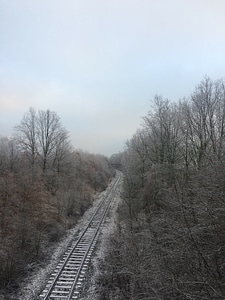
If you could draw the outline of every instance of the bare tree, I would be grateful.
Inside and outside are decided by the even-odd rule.
[[[189,102],[186,101],[182,104],[183,108],[183,121],[182,128],[186,138],[186,146],[188,146],[188,152],[192,162],[197,168],[200,168],[206,164],[213,164],[215,159],[220,160],[224,155],[224,149],[225,127],[224,121],[225,117],[225,90],[223,80],[213,81],[206,76],[197,87],[191,96]]]
[[[48,161],[53,159],[53,154],[56,147],[58,141],[62,133],[62,129],[60,121],[60,119],[56,113],[49,110],[45,111],[41,110],[38,113],[37,128],[37,132],[39,144],[39,155],[42,161],[42,169],[44,173],[46,170]]]
[[[1,137],[0,140],[0,172],[3,173],[7,168],[7,152],[8,138],[4,137]]]
[[[7,151],[8,155],[8,169],[12,172],[16,170],[16,169],[18,170],[20,158],[20,154],[19,147],[17,140],[12,138],[13,139],[9,139],[8,143],[8,147]]]
[[[160,96],[155,96],[154,103],[155,106],[153,112],[149,112],[147,116],[144,119],[144,126],[148,134],[149,143],[151,160],[155,163],[165,163],[174,164],[179,159],[180,155],[179,148],[181,141],[180,121],[179,114],[179,110],[176,104],[170,104],[168,100],[164,99]]]
[[[63,128],[61,128],[61,130],[59,134],[58,135],[55,145],[55,147],[53,155],[53,168],[55,168],[56,169],[58,174],[64,169],[64,171],[67,166],[68,168],[69,161],[69,153],[73,152],[72,151],[72,147],[69,140],[68,139],[68,132]]]
[[[22,119],[21,123],[15,127],[16,134],[15,135],[23,151],[28,158],[31,164],[32,169],[32,173],[34,173],[34,169],[37,158],[38,145],[37,134],[37,116],[36,112],[34,108],[30,108],[28,112],[26,113]]]

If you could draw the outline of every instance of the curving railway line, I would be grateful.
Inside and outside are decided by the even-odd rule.
[[[70,299],[78,299],[87,268],[91,258],[92,253],[96,244],[100,230],[109,209],[111,203],[115,196],[116,192],[117,192],[121,182],[121,174],[118,172],[115,178],[103,199],[99,204],[91,218],[87,223],[83,231],[80,235],[77,240],[73,241],[63,256],[53,273],[51,274],[46,286],[39,297],[40,300],[55,299],[53,300]]]

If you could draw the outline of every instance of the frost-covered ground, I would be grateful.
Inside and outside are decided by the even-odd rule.
[[[88,273],[87,279],[84,285],[84,289],[79,299],[82,300],[98,300],[100,295],[100,291],[98,289],[98,278],[101,273],[100,263],[104,262],[104,258],[107,253],[109,245],[109,241],[110,236],[116,228],[117,224],[117,216],[116,211],[121,201],[121,197],[120,197],[122,186],[122,182],[119,188],[116,193],[114,200],[113,200],[107,217],[105,221],[95,250],[94,255],[91,261],[91,269]]]
[[[79,234],[79,233],[85,226],[85,225],[90,218],[96,208],[107,192],[107,190],[100,193],[96,198],[92,207],[88,210],[87,210],[83,216],[78,222],[75,227],[69,230],[63,240],[57,244],[54,248],[52,256],[50,260],[45,267],[41,267],[30,275],[29,278],[24,279],[24,281],[21,285],[21,288],[19,294],[11,298],[17,300],[37,300],[39,295],[45,286],[49,275],[53,272],[59,261],[61,257],[66,250],[72,239]],[[120,192],[118,191],[112,203],[111,207],[99,238],[99,242],[97,244],[97,248],[95,252],[95,256],[92,261],[92,265],[94,266],[92,274],[88,279],[89,286],[86,287],[87,295],[81,299],[97,299],[98,292],[95,286],[95,279],[99,275],[98,261],[104,257],[107,246],[107,238],[114,229],[115,227],[115,214],[120,198]],[[112,181],[107,189],[114,183]]]

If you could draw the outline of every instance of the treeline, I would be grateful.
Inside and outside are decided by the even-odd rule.
[[[16,287],[21,277],[25,276],[30,267],[40,262],[48,257],[48,247],[58,240],[78,219],[93,202],[95,193],[106,188],[114,173],[109,161],[105,156],[92,154],[78,150],[74,150],[69,140],[68,133],[62,126],[60,119],[56,113],[49,110],[36,112],[32,107],[24,116],[19,125],[15,126],[14,138],[0,137],[0,290],[5,291]]]
[[[205,77],[188,98],[182,100],[178,103],[173,103],[159,96],[155,96],[153,107],[143,119],[142,126],[127,143],[126,151],[121,157],[124,176],[124,186],[123,203],[119,210],[118,224],[117,231],[111,239],[110,248],[99,283],[101,291],[100,299],[178,299],[183,300],[196,299],[225,299],[225,149],[225,83],[223,79],[215,80]]]

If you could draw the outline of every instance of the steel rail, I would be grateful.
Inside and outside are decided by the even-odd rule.
[[[89,245],[88,249],[87,249],[83,258],[75,279],[71,288],[71,290],[69,294],[68,299],[72,299],[73,294],[79,277],[80,273],[82,269],[82,267],[85,261],[92,246],[98,235],[101,227],[106,215],[107,214],[113,197],[110,194],[110,200],[108,202],[106,209],[105,209],[100,221],[97,227],[93,237],[92,238],[91,243]]]
[[[74,293],[77,288],[78,281],[81,275],[82,270],[90,252],[96,240],[103,222],[108,211],[115,192],[117,186],[120,180],[121,176],[117,174],[116,178],[115,178],[114,182],[108,191],[97,207],[82,233],[78,239],[69,251],[64,252],[67,254],[58,271],[54,276],[53,280],[48,280],[52,283],[47,284],[45,289],[43,291],[41,296],[40,294],[40,299],[44,300],[51,299],[75,299]],[[90,237],[87,237],[88,241],[85,246],[87,250],[83,250],[83,256],[75,275],[72,285],[64,287],[70,290],[65,296],[55,295],[53,297],[52,293],[57,294],[57,291],[54,292],[54,289],[57,285],[58,280],[59,281],[60,277],[63,273],[67,264],[70,260],[72,256],[77,254],[75,252],[85,236],[88,232],[88,230],[92,228],[91,225],[93,224],[96,217],[100,218],[96,221],[98,226],[94,226],[94,231],[92,232]],[[58,291],[58,295],[63,293],[62,291]],[[98,214],[102,214],[99,217]],[[103,212],[100,211],[103,209]],[[70,248],[71,246],[67,247]]]

